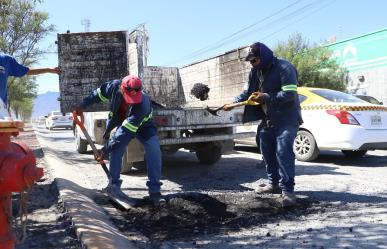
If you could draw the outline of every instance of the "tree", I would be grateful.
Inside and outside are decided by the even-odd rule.
[[[295,33],[289,37],[288,41],[286,42],[279,43],[273,50],[276,55],[290,61],[297,69],[299,76],[299,81],[301,86],[315,87],[319,87],[343,91],[346,89],[346,77],[347,73],[346,70],[341,68],[332,56],[332,52],[328,48],[317,45],[311,45],[304,39],[300,33]]]
[[[42,56],[46,51],[38,47],[38,44],[50,33],[54,31],[54,26],[46,24],[48,17],[48,13],[36,10],[36,5],[42,0],[0,0],[0,51],[12,55],[21,63],[29,67],[35,64]],[[23,78],[11,78],[8,83],[10,104],[10,108],[14,110],[18,116],[16,109],[21,110],[20,107],[23,103],[32,110],[32,105],[29,105],[36,96],[37,92],[37,85],[33,77]],[[32,113],[31,111],[23,110],[24,114]]]

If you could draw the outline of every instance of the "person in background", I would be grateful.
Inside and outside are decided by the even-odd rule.
[[[129,75],[120,80],[114,80],[103,84],[82,101],[75,109],[77,114],[81,114],[85,108],[95,103],[110,101],[110,111],[105,133],[102,137],[109,142],[100,150],[102,159],[109,155],[110,163],[109,167],[110,175],[109,183],[105,190],[108,194],[119,196],[123,194],[120,188],[122,183],[120,176],[123,155],[129,143],[133,138],[137,138],[144,146],[145,150],[145,159],[147,166],[148,180],[146,184],[148,188],[149,195],[149,199],[156,205],[162,204],[165,200],[160,193],[161,184],[160,180],[161,176],[161,153],[159,140],[156,127],[152,119],[152,105],[150,97],[142,90],[142,81],[136,76]],[[111,131],[117,127],[117,129],[113,136],[109,139]]]
[[[298,79],[295,67],[288,61],[275,57],[270,49],[262,43],[258,42],[251,45],[249,52],[245,60],[250,62],[252,67],[249,76],[249,80],[244,92],[235,98],[235,102],[239,102],[250,99],[261,104],[257,106],[246,106],[244,111],[243,122],[261,120],[261,124],[257,132],[258,139],[260,142],[260,148],[266,168],[269,184],[261,187],[256,191],[259,193],[266,193],[277,194],[282,193],[282,206],[292,206],[296,204],[296,197],[294,193],[295,179],[295,156],[293,150],[293,144],[300,124],[302,124],[301,110],[297,92]],[[227,111],[233,109],[227,105],[222,108]]]
[[[47,68],[30,68],[20,63],[13,57],[7,54],[0,53],[0,97],[5,104],[8,105],[8,87],[7,82],[9,76],[19,77],[23,77],[25,75],[37,75],[47,73],[52,73],[59,74],[59,67]]]

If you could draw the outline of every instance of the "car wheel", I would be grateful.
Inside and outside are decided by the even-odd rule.
[[[367,152],[367,150],[342,150],[342,152],[346,157],[353,158],[359,158],[364,156]]]
[[[221,158],[222,152],[222,148],[219,146],[213,146],[210,148],[206,147],[206,149],[201,149],[196,151],[196,155],[200,162],[204,164],[210,165],[215,163]]]
[[[88,144],[86,140],[82,139],[77,128],[75,128],[74,133],[75,138],[76,150],[78,153],[83,154],[87,152],[87,146]]]
[[[293,145],[293,150],[295,154],[296,159],[300,161],[312,161],[318,157],[319,151],[315,140],[312,134],[309,132],[302,130],[298,131],[298,132]]]

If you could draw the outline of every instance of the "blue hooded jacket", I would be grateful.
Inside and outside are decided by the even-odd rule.
[[[130,105],[126,114],[126,119],[121,123],[119,111],[121,105],[124,100],[120,88],[121,80],[112,80],[114,81],[107,82],[103,84],[97,89],[92,92],[88,97],[84,98],[80,106],[84,109],[91,104],[109,101],[110,103],[110,109],[106,129],[103,137],[107,138],[110,133],[115,127],[119,127],[118,132],[122,137],[127,135],[135,137],[140,132],[143,137],[145,138],[157,135],[157,130],[152,118],[153,112],[151,98],[144,92],[142,92],[142,102],[138,104]],[[109,142],[106,148],[109,153],[116,143],[120,140],[119,136],[114,136]]]
[[[265,119],[270,120],[273,126],[294,125],[299,125],[302,123],[301,110],[297,92],[298,79],[297,78],[297,72],[294,66],[288,61],[273,56],[273,52],[265,45],[259,42],[260,52],[260,62],[258,66],[251,69],[248,83],[244,91],[240,95],[235,98],[235,102],[241,102],[248,99],[249,96],[254,92],[259,91],[265,94],[265,104],[267,107],[267,113],[264,112],[261,105],[255,106],[245,106],[243,118],[243,122],[250,122]]]

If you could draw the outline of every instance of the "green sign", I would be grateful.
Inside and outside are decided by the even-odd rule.
[[[333,52],[333,56],[336,57],[340,65],[346,68],[350,71],[356,71],[375,68],[387,66],[387,29],[382,30],[371,33],[361,36],[338,42],[328,45],[328,46]]]

